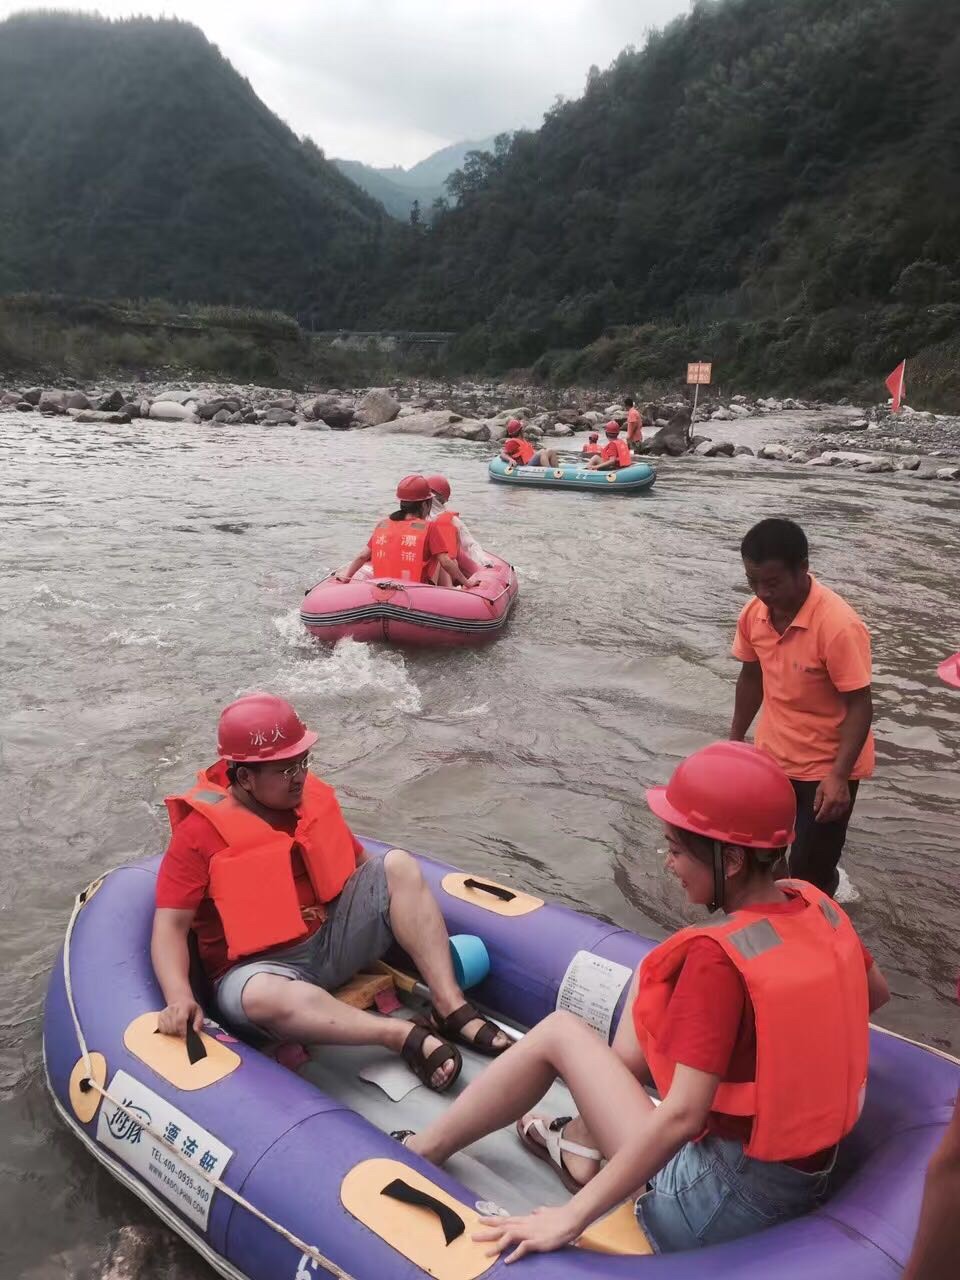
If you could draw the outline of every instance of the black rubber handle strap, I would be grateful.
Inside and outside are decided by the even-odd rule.
[[[464,880],[464,887],[469,888],[488,893],[497,898],[505,902],[513,901],[517,895],[513,892],[505,888],[500,886],[479,881],[473,878],[468,878]]]
[[[186,1032],[186,1049],[190,1066],[195,1065],[207,1057],[207,1051],[202,1038],[192,1025],[188,1024]],[[159,1027],[154,1034],[159,1034]]]
[[[387,1196],[405,1204],[427,1209],[436,1214],[441,1224],[445,1238],[445,1242],[448,1246],[465,1232],[465,1221],[447,1204],[400,1179],[396,1179],[382,1189],[381,1194]]]

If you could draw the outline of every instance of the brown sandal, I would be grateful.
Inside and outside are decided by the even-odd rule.
[[[487,1019],[469,1002],[465,1003],[444,1018],[435,1007],[431,1005],[431,1015],[433,1026],[449,1041],[461,1044],[489,1057],[497,1057],[511,1046],[510,1038],[505,1036],[506,1044],[498,1047],[493,1043],[497,1036],[504,1034],[501,1029]],[[473,1040],[462,1035],[463,1028],[472,1020],[478,1020],[483,1024]]]
[[[420,1081],[430,1090],[438,1093],[444,1092],[451,1087],[458,1077],[462,1068],[462,1058],[456,1047],[448,1043],[442,1043],[428,1055],[424,1057],[423,1050],[424,1042],[430,1037],[441,1039],[436,1030],[425,1020],[414,1020],[410,1031],[401,1048],[401,1056]],[[432,1084],[432,1075],[448,1061],[453,1061],[455,1065],[453,1072],[445,1082],[439,1086]]]

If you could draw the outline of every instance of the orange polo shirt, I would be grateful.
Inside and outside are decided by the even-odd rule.
[[[742,662],[759,661],[763,676],[763,702],[754,742],[776,760],[792,780],[821,781],[831,771],[839,749],[841,726],[847,707],[840,695],[871,685],[871,649],[869,632],[859,616],[841,597],[811,576],[811,589],[802,607],[782,637],[772,625],[767,607],[754,596],[740,613],[732,654]],[[875,765],[874,739],[871,731],[850,776],[856,780],[871,775]]]
[[[640,413],[635,407],[631,407],[627,413],[626,426],[627,424],[627,442],[630,443],[636,441],[642,440],[642,419]]]

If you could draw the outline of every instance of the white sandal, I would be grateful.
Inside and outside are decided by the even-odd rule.
[[[563,1139],[563,1130],[571,1120],[570,1116],[558,1117],[545,1126],[541,1117],[531,1116],[526,1121],[522,1119],[517,1122],[517,1133],[524,1146],[539,1159],[548,1164],[558,1175],[566,1189],[575,1194],[585,1185],[577,1181],[568,1170],[563,1160],[564,1152],[601,1163],[603,1159],[601,1151]],[[530,1137],[531,1131],[536,1134],[540,1141]]]

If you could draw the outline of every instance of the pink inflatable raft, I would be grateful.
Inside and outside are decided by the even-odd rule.
[[[322,640],[335,641],[347,636],[361,642],[384,642],[400,645],[448,647],[473,645],[495,638],[503,629],[519,590],[516,572],[508,563],[487,551],[491,567],[478,570],[478,586],[464,589],[450,588],[371,577],[368,566],[360,570],[349,583],[340,582],[330,575],[307,592],[301,607],[301,620],[309,632]]]

